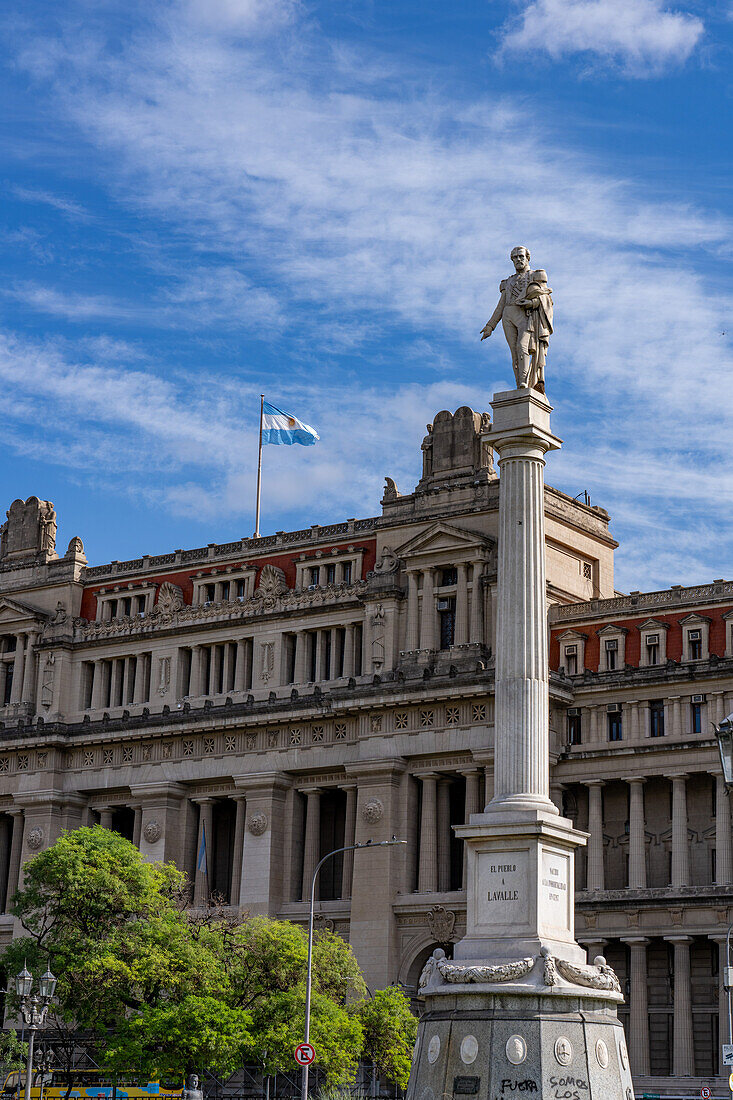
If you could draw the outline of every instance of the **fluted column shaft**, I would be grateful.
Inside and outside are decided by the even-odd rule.
[[[100,827],[110,830],[112,829],[113,815],[113,811],[112,807],[100,807],[99,814],[100,812]]]
[[[718,1074],[727,1077],[731,1070],[722,1063],[722,1044],[728,1044],[732,1042],[728,1008],[728,993],[724,984],[724,974],[725,968],[728,964],[727,937],[725,934],[709,935],[709,939],[717,944],[718,950],[718,1015],[719,1027]]]
[[[645,889],[647,884],[646,867],[644,812],[644,778],[636,777],[629,780],[629,843],[628,886],[632,889]]]
[[[302,684],[307,682],[307,656],[308,634],[305,630],[299,630],[295,636],[295,651],[294,674],[294,682],[297,684]]]
[[[469,823],[471,815],[479,813],[482,807],[481,786],[481,772],[476,768],[462,773],[466,778],[465,795],[465,822]],[[467,878],[467,849],[465,841],[463,845],[464,850],[462,880],[462,886],[466,888]]]
[[[422,783],[422,800],[420,830],[420,852],[418,882],[418,892],[436,892],[437,885],[437,775],[430,773],[420,776]]]
[[[136,804],[132,807],[134,811],[133,834],[132,843],[139,848],[141,839],[143,810],[141,804]]]
[[[104,662],[101,660],[95,660],[92,665],[91,709],[101,709],[103,693],[104,669]]]
[[[203,693],[203,649],[200,644],[196,644],[192,648],[191,668],[189,694],[193,697],[200,697]]]
[[[38,633],[29,633],[27,636],[27,649],[23,673],[22,696],[22,702],[32,702],[34,698],[36,679],[36,655],[34,650],[38,637]]]
[[[589,809],[588,820],[588,826],[589,836],[587,848],[587,889],[592,892],[605,889],[604,880],[603,823],[603,816],[602,781],[596,781],[588,784]]]
[[[650,1074],[650,1058],[647,980],[647,954],[648,938],[636,937],[623,940],[629,945],[630,957],[629,1009],[630,1013],[629,1028],[629,1049],[630,1063],[635,1074],[646,1075]]]
[[[419,575],[417,571],[409,571],[407,575],[408,583],[407,618],[407,626],[405,647],[406,651],[413,651],[418,649],[419,641],[419,606],[418,581]]]
[[[23,632],[16,635],[16,647],[10,701],[12,703],[17,703],[21,701],[25,666],[25,646],[26,636]]]
[[[484,640],[484,612],[483,605],[484,595],[481,583],[481,579],[483,564],[480,560],[473,563],[472,580],[471,609],[470,642],[474,644],[482,644]]]
[[[246,663],[246,643],[245,639],[238,639],[236,643],[234,690],[240,692],[245,690]],[[297,648],[296,650],[296,661],[297,659]]]
[[[690,982],[690,949],[691,937],[680,936],[678,937],[664,937],[674,945],[673,1058],[673,1072],[675,1076],[693,1076],[695,1071],[693,1036],[693,1025]]]
[[[11,848],[5,905],[5,913],[9,910],[10,903],[18,888],[20,872],[25,822],[23,810],[11,810],[9,812],[13,820]]]
[[[344,649],[343,676],[347,678],[355,676],[355,627],[352,623],[345,627]]]
[[[243,870],[243,858],[246,817],[246,795],[236,793],[233,797],[236,804],[235,831],[233,849],[233,854],[230,904],[234,906],[240,906],[240,900]]]
[[[4,907],[5,900],[7,893],[9,868],[12,842],[12,819],[3,813],[0,817],[0,904]]]
[[[731,813],[729,797],[725,785],[722,774],[715,773],[716,785],[716,873],[715,878],[717,884],[724,885],[732,884],[733,867],[731,831]]]
[[[350,784],[342,787],[346,794],[344,841],[345,846],[355,844],[357,789],[356,784]],[[345,851],[343,855],[341,897],[343,899],[351,898],[352,890],[354,851]]]
[[[321,791],[318,787],[305,791],[307,798],[303,872],[301,897],[303,901],[309,901],[313,875],[320,858],[320,801]],[[318,883],[316,881],[315,898],[318,899],[319,895]]]
[[[437,794],[438,842],[438,891],[443,892],[450,890],[450,854],[451,840],[450,817],[450,781],[444,778],[439,781]]]
[[[434,592],[434,572],[433,568],[427,568],[423,574],[423,581],[420,638],[420,650],[433,650],[435,646],[435,637],[436,615]]]
[[[469,639],[468,630],[468,592],[467,565],[460,562],[457,566],[457,577],[455,623],[454,640],[454,645],[466,645]]]
[[[690,884],[687,807],[686,788],[687,774],[681,774],[668,777],[672,783],[672,840],[671,885],[677,887],[689,885]]]

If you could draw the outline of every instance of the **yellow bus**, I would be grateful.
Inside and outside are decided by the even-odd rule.
[[[183,1088],[181,1081],[148,1081],[141,1077],[119,1075],[116,1082],[114,1076],[98,1070],[82,1070],[67,1072],[54,1070],[46,1073],[40,1072],[35,1073],[31,1091],[31,1100],[64,1100],[68,1096],[70,1100],[142,1100],[153,1097],[157,1100],[182,1100]],[[25,1074],[16,1072],[9,1073],[4,1082],[1,1100],[22,1100],[25,1083]]]

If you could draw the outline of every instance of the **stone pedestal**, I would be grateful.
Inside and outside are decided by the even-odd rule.
[[[543,482],[544,455],[561,444],[550,432],[550,407],[543,395],[525,388],[495,395],[493,428],[484,438],[500,456],[499,551],[497,589],[495,747],[494,793],[486,808],[455,831],[467,844],[467,930],[449,962],[440,948],[429,958],[419,982],[425,1005],[419,1028],[407,1100],[436,1100],[447,1097],[476,1096],[483,1100],[505,1100],[516,1093],[574,1100],[634,1100],[625,1040],[615,1007],[622,999],[618,979],[600,955],[589,966],[574,936],[574,854],[588,839],[561,816],[549,797],[549,700]]]

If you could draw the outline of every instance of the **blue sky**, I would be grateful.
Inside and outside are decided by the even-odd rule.
[[[731,576],[731,152],[733,6],[683,0],[408,0],[160,0],[154,4],[103,0],[28,1],[2,18],[0,218],[0,504],[34,493],[57,504],[60,548],[79,533],[92,563],[251,535],[259,393],[317,428],[323,442],[312,448],[266,448],[262,533],[378,512],[384,474],[408,492],[419,477],[423,428],[437,410],[466,403],[483,411],[492,393],[512,384],[507,349],[500,331],[481,345],[478,333],[493,309],[512,245],[526,243],[554,287],[556,328],[548,361],[548,392],[564,449],[549,458],[547,480],[573,495],[585,489],[612,514],[619,588],[648,588]]]

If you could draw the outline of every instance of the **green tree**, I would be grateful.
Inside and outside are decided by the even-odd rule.
[[[395,986],[374,993],[373,998],[363,1001],[359,1006],[359,1015],[364,1035],[363,1057],[374,1064],[379,1075],[396,1084],[400,1089],[405,1090],[408,1084],[413,1050],[417,1034],[417,1021],[410,1010],[409,999]]]

